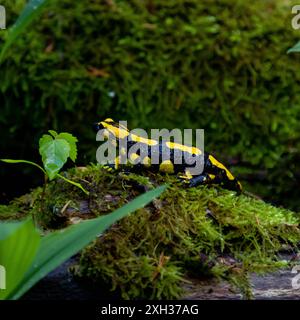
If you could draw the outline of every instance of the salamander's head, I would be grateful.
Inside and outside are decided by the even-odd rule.
[[[94,123],[93,126],[94,130],[97,131],[107,128],[107,127],[110,123],[111,125],[115,123],[114,122],[113,120],[114,119],[108,118],[103,121]]]
[[[94,129],[97,131],[101,130],[105,130],[104,134],[107,135],[105,136],[111,135],[117,139],[121,139],[126,138],[129,134],[127,127],[121,124],[116,122],[113,119],[109,118],[105,119],[105,120],[94,124]]]

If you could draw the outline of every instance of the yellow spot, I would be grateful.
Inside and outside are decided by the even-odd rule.
[[[103,132],[103,137],[107,140],[109,137],[109,132],[106,128]]]
[[[150,157],[147,156],[146,158],[145,156],[142,162],[143,163],[145,167],[150,167],[151,165],[151,161]]]
[[[115,147],[117,147],[118,143],[117,145],[117,140],[115,139],[111,141],[112,145]]]
[[[221,169],[224,169],[229,180],[233,180],[235,179],[234,177],[226,167],[212,156],[213,155],[209,155],[209,160],[210,160],[212,164]]]
[[[126,150],[123,146],[120,151],[120,152],[122,155],[126,155]]]
[[[130,159],[133,163],[134,162],[139,158],[139,155],[135,153],[131,153],[133,154],[130,154]]]
[[[115,169],[118,169],[120,162],[120,157],[119,156],[115,158],[114,163]]]
[[[216,176],[213,174],[209,174],[210,179],[213,180],[214,180]]]
[[[169,160],[166,160],[164,161],[160,164],[159,169],[161,172],[170,173],[174,173],[174,167],[173,163]]]
[[[176,143],[172,142],[166,142],[167,147],[171,149],[176,149],[180,150],[184,152],[188,152],[188,153],[196,155],[200,155],[202,154],[201,150],[195,147],[191,147]]]

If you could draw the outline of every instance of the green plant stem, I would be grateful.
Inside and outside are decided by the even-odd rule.
[[[37,164],[33,162],[25,160],[20,160],[4,159],[0,159],[0,161],[7,163],[14,164],[22,163],[29,164],[38,168],[46,175],[47,175],[46,171],[40,166]]]
[[[44,182],[42,194],[41,199],[42,206],[43,206],[45,198],[46,193],[46,189],[48,181],[48,177],[46,173],[44,176]],[[34,219],[33,221],[35,222]]]
[[[77,183],[68,179],[63,176],[59,174],[57,174],[57,176],[69,183],[74,185],[82,190],[85,194],[89,195],[89,192],[79,183]]]
[[[5,159],[0,159],[0,161],[11,164],[23,164],[21,163],[29,164],[35,167],[36,167],[42,171],[44,175],[44,183],[42,197],[42,202],[44,202],[46,187],[48,178],[47,173],[41,166],[33,162],[25,160],[21,160]],[[32,219],[34,224],[36,225],[36,221],[34,216],[32,213]]]

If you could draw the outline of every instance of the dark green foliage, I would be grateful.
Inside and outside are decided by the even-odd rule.
[[[170,186],[159,199],[116,224],[83,251],[79,264],[73,267],[73,271],[77,276],[94,281],[100,287],[107,287],[126,298],[174,299],[183,296],[183,282],[192,277],[212,277],[229,281],[240,289],[246,297],[251,297],[251,289],[247,279],[249,272],[268,272],[287,265],[287,261],[281,261],[276,254],[284,246],[295,246],[300,240],[299,219],[294,213],[285,209],[277,208],[255,199],[219,188],[200,187],[196,188],[184,188],[175,177],[148,173],[142,176],[133,174],[127,175],[123,173],[110,173],[96,166],[74,169],[65,173],[66,177],[82,184],[90,192],[88,197],[76,187],[58,179],[48,184],[44,196],[41,189],[35,190],[30,194],[16,201],[10,206],[2,210],[11,213],[1,217],[0,207],[0,219],[14,218],[16,212],[25,212],[29,215],[33,215],[40,226],[47,230],[60,228],[88,219],[106,214],[123,205],[143,192],[167,181]]]
[[[206,133],[206,148],[222,160],[235,159],[242,166],[235,171],[242,172],[244,167],[252,174],[264,169],[267,183],[263,186],[266,195],[287,193],[294,187],[287,178],[295,175],[292,162],[287,169],[284,159],[294,152],[299,154],[299,131],[300,98],[299,91],[300,69],[299,55],[286,55],[287,49],[300,38],[291,28],[290,1],[176,0],[165,1],[161,0],[129,1],[115,0],[77,1],[65,0],[54,2],[23,36],[9,52],[8,57],[1,69],[0,94],[1,107],[0,122],[0,149],[9,157],[28,158],[37,142],[32,140],[32,136],[37,137],[49,127],[62,131],[68,131],[80,137],[80,153],[85,155],[85,159],[95,159],[95,137],[91,129],[91,123],[107,116],[129,121],[130,127],[204,128]],[[13,21],[25,0],[4,0],[10,21]],[[276,175],[276,188],[268,177]],[[271,193],[266,185],[270,185]],[[15,143],[7,144],[8,140]]]

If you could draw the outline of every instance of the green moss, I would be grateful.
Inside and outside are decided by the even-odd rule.
[[[38,19],[33,28],[29,28],[11,48],[6,61],[1,66],[0,99],[1,103],[0,124],[0,150],[7,157],[20,158],[32,160],[38,137],[50,128],[71,132],[80,138],[80,155],[94,162],[96,145],[94,133],[91,128],[92,123],[107,116],[128,121],[129,127],[149,129],[154,127],[163,128],[205,128],[205,148],[222,160],[232,159],[249,170],[252,176],[259,176],[259,171],[265,170],[268,181],[261,187],[252,190],[277,200],[279,194],[283,203],[299,208],[299,197],[294,196],[291,203],[287,198],[297,190],[299,152],[300,148],[299,129],[300,96],[299,91],[299,55],[287,55],[286,51],[299,40],[299,32],[291,27],[291,7],[298,2],[294,0],[279,1],[271,0],[234,1],[230,0],[150,0],[140,1],[66,0],[62,1],[54,0]],[[9,26],[16,18],[26,0],[2,0],[1,4],[6,6]],[[0,166],[0,175],[6,175],[6,168]],[[0,38],[4,37],[5,32],[0,32]],[[15,143],[7,143],[8,139]]]
[[[27,213],[35,216],[37,222],[45,229],[60,228],[69,224],[76,223],[81,219],[87,219],[108,213],[134,198],[146,189],[168,182],[170,186],[164,194],[150,205],[138,211],[116,224],[83,251],[79,262],[72,270],[76,276],[94,281],[101,285],[105,284],[126,299],[132,298],[171,299],[180,297],[183,293],[182,284],[190,277],[213,277],[227,280],[240,289],[245,296],[251,297],[251,290],[248,280],[248,272],[268,272],[287,265],[279,259],[276,253],[285,245],[295,245],[300,241],[299,218],[294,213],[285,209],[275,207],[256,199],[219,188],[210,187],[184,188],[174,176],[166,176],[146,172],[142,175],[128,174],[120,172],[110,173],[96,165],[85,168],[73,169],[65,173],[70,178],[83,184],[91,194],[87,196],[75,187],[60,180],[50,183],[45,190],[38,189],[26,197],[32,200]],[[14,205],[21,202],[17,200]]]

